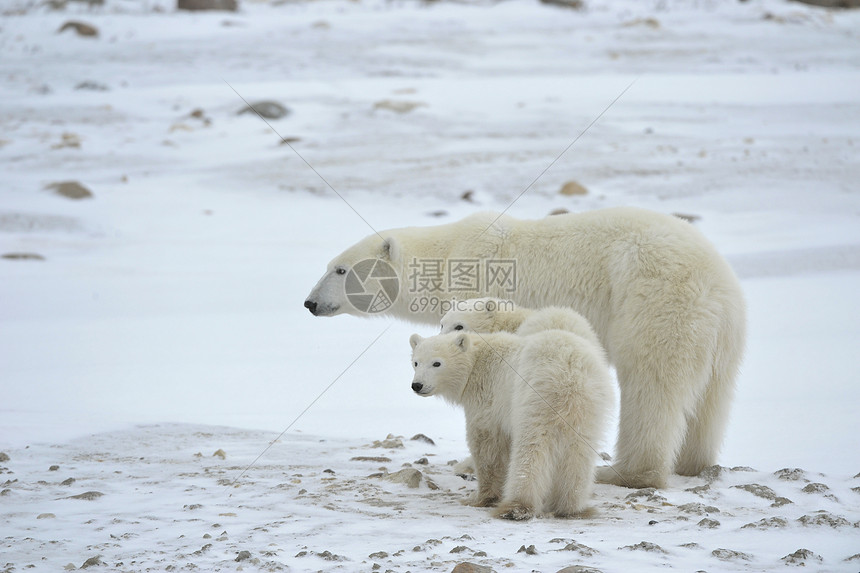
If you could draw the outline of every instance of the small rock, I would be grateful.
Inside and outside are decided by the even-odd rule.
[[[756,522],[749,523],[741,527],[741,529],[762,529],[762,530],[774,528],[783,528],[788,526],[788,520],[782,517],[774,516],[776,517],[764,518]]]
[[[89,568],[87,567],[102,565],[103,563],[100,558],[100,556],[96,556],[88,559],[81,565],[81,568]]]
[[[441,209],[440,210],[436,210],[428,212],[427,215],[433,217],[444,217],[448,215],[448,211]]]
[[[430,445],[435,445],[435,443],[432,439],[421,433],[415,435],[410,438],[410,441],[421,441],[426,443]]]
[[[700,220],[702,216],[692,214],[676,213],[672,213],[672,215],[687,222],[692,224]]]
[[[260,116],[266,119],[279,119],[289,115],[290,110],[281,103],[269,100],[264,100],[251,103],[246,107],[238,111],[237,114],[249,113]]]
[[[769,487],[758,484],[743,484],[730,487],[743,490],[763,499],[771,500],[774,502],[770,507],[780,507],[780,506],[793,503],[792,501],[784,497],[777,496],[776,492]]]
[[[93,197],[93,193],[87,188],[77,181],[64,181],[46,185],[45,189],[53,190],[58,195],[71,199],[84,199]]]
[[[239,562],[250,559],[251,555],[249,551],[245,550],[241,551],[240,551],[235,559],[236,562]]]
[[[473,195],[474,197],[474,191],[470,190],[467,190],[461,194],[460,199],[464,201],[470,202],[474,202]]]
[[[383,551],[379,551],[371,554],[368,557],[371,559],[384,559],[389,557],[388,553]]]
[[[642,497],[646,502],[657,503],[661,503],[666,502],[666,498],[656,493],[656,488],[642,488],[626,496],[625,499],[631,501],[642,501]]]
[[[67,21],[59,28],[57,33],[61,33],[70,29],[77,33],[77,35],[85,37],[97,37],[99,33],[97,28],[91,25],[77,21]]]
[[[720,513],[719,509],[713,506],[706,505],[699,503],[689,503],[677,507],[681,512],[689,513],[699,515],[704,515],[710,513]]]
[[[13,260],[25,260],[44,261],[45,257],[37,253],[17,252],[12,253],[6,253],[2,255],[2,259]]]
[[[791,565],[806,566],[806,561],[814,561],[820,563],[824,560],[822,557],[807,549],[802,548],[782,558],[785,563]]]
[[[429,462],[428,458],[424,457],[423,457],[413,462],[417,465],[427,465],[430,463]]]
[[[840,516],[834,515],[825,511],[819,511],[812,515],[805,515],[796,520],[805,526],[828,526],[835,528],[853,525],[848,520]]]
[[[721,548],[719,548],[712,551],[711,555],[721,560],[727,561],[732,560],[739,560],[750,561],[753,557],[750,555],[742,552]]]
[[[212,455],[212,457],[218,457],[222,459],[226,459],[226,452],[222,449],[217,449]]]
[[[68,132],[64,132],[61,136],[60,142],[52,145],[51,148],[55,150],[69,148],[77,149],[81,147],[81,139],[77,134]]]
[[[0,452],[0,462],[6,462],[10,460],[10,457],[4,452]]]
[[[647,541],[643,541],[635,545],[621,547],[618,549],[631,550],[639,550],[649,552],[653,552],[657,553],[668,554],[663,548],[656,544]]]
[[[825,493],[829,491],[829,487],[827,485],[820,483],[810,483],[804,487],[801,491],[805,493]]]
[[[562,550],[569,551],[574,551],[578,553],[584,557],[590,557],[596,554],[597,552],[596,550],[583,544],[578,543],[574,541],[569,542]]]
[[[381,463],[389,463],[392,461],[390,458],[381,456],[357,456],[350,459],[350,461],[370,462]]]
[[[60,466],[58,465],[52,465],[49,467],[49,471],[58,471],[60,468]]]
[[[70,477],[60,482],[60,485],[66,486],[70,486],[71,485],[76,481],[75,478]]]
[[[540,0],[542,4],[545,4],[569,9],[578,10],[584,8],[584,4],[583,0]]]
[[[698,476],[699,477],[706,480],[708,483],[712,483],[720,478],[725,468],[721,466],[717,465],[712,465],[702,470]]]
[[[47,519],[56,518],[56,515],[52,513],[41,513],[35,518],[38,519]]]
[[[562,195],[569,196],[580,195],[584,195],[588,194],[588,190],[583,186],[579,183],[575,181],[569,181],[562,186],[559,192]]]
[[[104,495],[102,492],[94,491],[90,491],[68,497],[65,499],[93,500],[98,499]]]
[[[517,553],[525,553],[528,555],[537,555],[537,551],[534,545],[529,545],[527,548],[524,544],[518,549]]]
[[[572,566],[566,567],[558,571],[557,573],[603,573],[601,570],[587,566],[579,565]]]
[[[567,214],[569,213],[569,210],[564,208],[555,208],[547,215],[551,216]]]
[[[805,473],[803,469],[797,468],[784,468],[773,473],[773,475],[779,479],[787,481],[797,481],[805,479]]]
[[[79,83],[75,86],[74,90],[100,91],[110,91],[107,85],[92,81],[88,80]]]
[[[327,469],[323,470],[323,473],[327,473],[330,474],[335,475],[335,471],[331,469]]]
[[[212,10],[219,11],[236,11],[238,7],[238,0],[177,0],[177,9],[191,11],[208,11]]]
[[[494,573],[494,569],[490,567],[476,564],[469,562],[463,562],[458,564],[453,568],[451,573]]]
[[[371,447],[375,448],[394,449],[399,449],[404,448],[404,446],[401,439],[390,434],[389,434],[386,439],[381,441],[379,440],[374,441]]]
[[[374,104],[374,110],[382,110],[391,111],[400,114],[408,113],[420,107],[424,107],[427,105],[421,102],[417,102],[398,100],[389,100],[388,99],[379,101]]]
[[[720,527],[720,523],[719,521],[707,518],[703,518],[697,525],[702,528],[714,529]]]
[[[410,488],[418,488],[423,476],[419,470],[412,468],[407,468],[385,475],[383,478],[394,483],[401,483]]]
[[[471,551],[468,547],[464,545],[460,545],[453,548],[448,552],[451,553],[461,553],[465,551]]]

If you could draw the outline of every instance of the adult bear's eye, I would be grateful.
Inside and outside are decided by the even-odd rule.
[[[343,275],[346,274],[346,269],[341,267],[338,267],[335,272],[339,275]]]
[[[463,330],[464,328],[464,326],[460,324],[459,324],[454,327],[454,330]]]
[[[414,362],[413,365],[416,369],[418,365],[418,363],[416,362]]]
[[[432,364],[433,367],[440,367],[441,365],[441,363],[437,361]]]

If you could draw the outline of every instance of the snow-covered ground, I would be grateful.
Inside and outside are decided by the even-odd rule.
[[[103,7],[72,1],[61,11],[27,0],[0,1],[0,402],[0,539],[0,571],[53,571],[97,557],[109,570],[339,570],[448,571],[464,560],[501,570],[555,571],[576,564],[605,571],[648,570],[767,571],[790,567],[791,554],[815,571],[860,570],[860,360],[860,12],[824,10],[781,1],[591,1],[580,11],[532,2],[245,2],[238,13],[180,13],[166,0],[105,0]],[[643,492],[598,485],[595,519],[507,523],[458,502],[475,484],[458,477],[448,462],[466,456],[462,414],[438,400],[422,400],[411,394],[408,334],[429,329],[381,319],[313,318],[301,304],[332,256],[377,228],[444,223],[480,209],[505,210],[517,217],[541,217],[557,207],[576,211],[627,204],[689,215],[735,266],[747,295],[750,323],[748,351],[719,468],[697,478],[674,477],[666,490]],[[292,113],[269,124],[241,111],[245,100],[279,100]],[[45,186],[79,180],[94,196],[73,201]],[[407,462],[422,474],[417,488],[387,480]],[[97,38],[56,31],[70,19],[95,26]],[[568,180],[584,185],[587,195],[560,195]],[[436,443],[408,439],[421,432]]]

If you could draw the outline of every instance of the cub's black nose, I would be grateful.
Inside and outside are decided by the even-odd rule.
[[[304,307],[308,309],[312,314],[316,315],[317,303],[313,301],[307,299],[304,303]]]
[[[419,382],[413,382],[411,386],[412,390],[417,393],[421,393],[420,392],[423,388],[423,384]]]

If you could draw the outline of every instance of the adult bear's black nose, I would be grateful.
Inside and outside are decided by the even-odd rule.
[[[308,309],[313,315],[316,315],[317,306],[316,302],[310,300],[306,300],[304,303],[304,307]]]
[[[413,382],[411,386],[412,390],[417,393],[420,393],[423,388],[423,384],[419,382]]]

